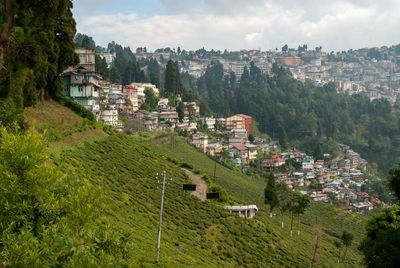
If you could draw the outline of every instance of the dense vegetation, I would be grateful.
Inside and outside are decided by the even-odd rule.
[[[227,116],[236,113],[242,113],[250,115],[259,123],[260,130],[275,139],[284,140],[287,134],[291,145],[300,147],[307,152],[316,156],[322,152],[334,151],[335,142],[348,144],[370,161],[378,164],[381,171],[386,171],[396,163],[400,161],[400,142],[398,112],[397,106],[393,108],[386,100],[376,100],[371,102],[366,96],[359,95],[347,96],[337,93],[334,84],[330,83],[322,87],[317,87],[312,81],[308,80],[304,83],[293,78],[287,69],[274,65],[271,75],[264,75],[252,62],[249,71],[246,67],[238,84],[233,73],[224,76],[222,65],[217,62],[208,67],[204,75],[198,79],[198,92],[208,102],[208,106],[217,114]]]
[[[62,82],[59,74],[69,66],[78,62],[78,58],[74,52],[73,38],[75,34],[75,22],[72,16],[72,0],[56,0],[54,1],[2,1],[0,11],[1,36],[0,45],[0,111],[5,109],[7,113],[1,113],[0,120],[7,125],[16,120],[23,127],[23,119],[19,116],[22,112],[22,108],[34,104],[38,98],[59,98],[62,87]]]
[[[366,263],[368,267],[396,267],[400,261],[400,208],[397,203],[393,206],[385,209],[380,213],[372,216],[366,224],[366,236],[360,244],[359,248],[364,254]],[[400,168],[390,170],[390,182],[389,184],[390,188],[394,193],[397,198],[397,202],[400,203]]]
[[[76,63],[78,59],[74,52],[73,38],[75,34],[75,22],[71,14],[72,2],[69,0],[57,0],[47,4],[42,1],[6,1],[12,3],[12,8],[9,9],[1,8],[0,13],[1,24],[11,26],[7,44],[1,44],[1,49],[3,53],[0,64],[5,68],[1,68],[0,79],[0,97],[12,100],[17,107],[29,106],[34,103],[37,98],[37,93],[42,97],[57,97],[61,91],[62,85],[59,74],[70,65]],[[14,17],[11,22],[9,16]],[[6,26],[3,33],[7,28]]]

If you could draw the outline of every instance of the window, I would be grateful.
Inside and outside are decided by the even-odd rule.
[[[78,86],[78,91],[81,92],[83,92],[83,86],[81,85]]]
[[[65,85],[67,86],[64,86],[64,90],[65,92],[69,92],[70,90],[70,89],[69,85]]]

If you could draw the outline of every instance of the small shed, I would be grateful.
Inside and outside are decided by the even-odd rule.
[[[244,217],[253,218],[255,214],[258,210],[258,207],[255,205],[248,205],[246,206],[226,206],[223,208],[231,213],[233,213],[237,214],[241,217]]]

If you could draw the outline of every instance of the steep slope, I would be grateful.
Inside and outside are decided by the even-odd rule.
[[[113,135],[101,139],[82,143],[64,151],[53,153],[53,160],[56,165],[60,165],[71,176],[77,179],[87,178],[102,188],[101,192],[109,207],[104,213],[104,220],[130,234],[132,250],[127,257],[134,264],[152,264],[154,260],[158,222],[158,212],[160,200],[160,190],[155,177],[156,173],[166,170],[168,178],[174,178],[167,187],[164,210],[161,257],[162,264],[172,267],[194,265],[198,267],[276,266],[301,267],[308,266],[312,257],[314,230],[310,223],[303,224],[303,233],[290,239],[288,228],[281,229],[278,217],[271,219],[264,213],[258,213],[254,219],[243,219],[225,212],[220,205],[207,201],[203,202],[187,193],[182,192],[182,184],[187,176],[180,168],[165,159],[165,157],[136,142],[134,137]],[[333,245],[334,238],[325,231],[320,252],[320,266],[334,266],[336,250]],[[352,248],[348,255],[348,264],[354,267],[360,265],[361,256]],[[325,207],[320,210],[321,215],[326,215]],[[335,217],[340,215],[331,210]],[[190,156],[184,160],[191,161]]]

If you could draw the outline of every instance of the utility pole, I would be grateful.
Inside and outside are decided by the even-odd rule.
[[[162,191],[161,202],[160,210],[159,221],[158,235],[157,246],[156,259],[156,263],[160,262],[159,261],[160,242],[161,238],[161,231],[162,219],[163,205],[164,199],[165,185],[166,173],[164,170],[163,175]],[[157,179],[158,177],[158,172],[157,174]]]
[[[290,234],[291,238],[293,234],[293,224],[294,210],[294,206],[295,198],[292,198],[291,211],[291,223]]]

